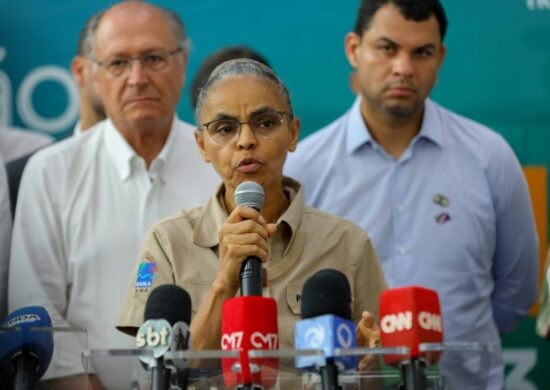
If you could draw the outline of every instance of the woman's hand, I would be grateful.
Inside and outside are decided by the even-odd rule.
[[[233,289],[237,291],[239,287],[239,273],[241,268],[241,264],[247,257],[254,256],[258,258],[263,262],[267,261],[269,252],[269,247],[268,240],[276,231],[276,224],[268,224],[260,213],[250,207],[238,206],[231,213],[222,226],[218,234],[219,238],[219,253],[220,265],[216,281],[220,285]]]
[[[372,314],[367,311],[363,311],[361,320],[357,323],[357,341],[358,347],[368,348],[380,346],[380,330]],[[367,371],[377,366],[377,362],[375,356],[371,355],[367,355],[360,360],[358,367],[359,371]]]

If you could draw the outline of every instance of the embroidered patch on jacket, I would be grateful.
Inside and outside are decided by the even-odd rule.
[[[137,289],[146,289],[151,288],[155,273],[159,270],[156,264],[151,257],[145,257],[139,265],[137,277],[135,287]]]
[[[447,213],[445,212],[443,212],[435,216],[435,221],[439,224],[443,224],[451,220],[451,216]]]
[[[449,204],[449,200],[445,195],[438,193],[434,195],[433,195],[432,199],[433,203],[434,203],[442,207],[447,207]]]

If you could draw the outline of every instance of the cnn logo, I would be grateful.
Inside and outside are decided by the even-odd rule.
[[[413,327],[413,313],[409,311],[401,312],[394,314],[388,314],[381,319],[380,326],[382,332],[389,333],[400,332],[406,330],[411,330]],[[442,332],[442,323],[441,316],[437,314],[424,311],[421,311],[416,318],[418,326],[424,330],[431,331]]]

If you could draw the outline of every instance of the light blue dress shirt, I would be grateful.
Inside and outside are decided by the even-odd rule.
[[[397,161],[391,156],[371,137],[360,112],[361,99],[357,98],[351,109],[334,122],[300,142],[295,153],[288,156],[284,174],[299,180],[303,185],[307,203],[315,207],[352,220],[368,232],[380,259],[389,286],[419,285],[435,289],[440,296],[446,341],[475,341],[494,344],[495,351],[491,360],[491,376],[502,378],[499,333],[513,330],[535,300],[537,287],[538,253],[536,229],[528,191],[521,167],[511,149],[502,137],[490,129],[445,109],[428,99],[420,132]],[[493,379],[491,388],[499,388],[501,379]]]

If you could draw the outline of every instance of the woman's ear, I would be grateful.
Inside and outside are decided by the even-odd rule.
[[[195,140],[198,146],[203,159],[205,162],[210,163],[211,161],[209,156],[205,149],[204,144],[204,135],[202,131],[198,129],[197,128],[194,132]]]
[[[288,151],[293,152],[296,150],[297,145],[299,136],[300,128],[300,122],[299,118],[295,117],[291,123],[290,126],[290,140],[288,148]]]

